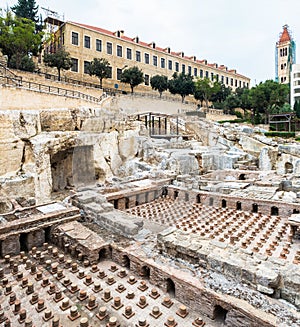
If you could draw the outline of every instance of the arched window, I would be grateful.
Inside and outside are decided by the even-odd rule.
[[[225,199],[222,199],[222,208],[226,208],[227,204],[227,203]]]
[[[242,205],[240,201],[237,201],[236,206],[236,210],[242,210]]]

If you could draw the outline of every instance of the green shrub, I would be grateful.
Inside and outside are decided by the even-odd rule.
[[[242,113],[238,111],[234,111],[234,113],[239,119],[243,119],[244,118]]]
[[[294,138],[295,136],[295,132],[285,132],[275,131],[271,131],[269,132],[265,132],[264,135],[268,137],[274,137],[278,136],[276,137],[289,138]]]

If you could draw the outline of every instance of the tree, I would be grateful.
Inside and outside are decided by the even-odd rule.
[[[280,84],[272,80],[268,80],[263,83],[262,82],[255,87],[250,90],[251,104],[254,111],[255,116],[262,113],[265,117],[265,123],[267,123],[268,116],[274,106],[281,108],[284,104],[284,103],[288,101],[289,91],[289,86],[284,84]]]
[[[137,66],[133,66],[123,71],[121,77],[121,82],[129,84],[131,88],[131,93],[133,93],[133,89],[144,81],[143,72]]]
[[[18,3],[12,7],[11,8],[11,9],[15,14],[17,17],[21,17],[29,19],[36,23],[40,20],[39,19],[37,16],[38,12],[38,7],[35,2],[35,0],[18,0]]]
[[[213,90],[211,84],[210,80],[208,78],[200,79],[199,77],[195,83],[195,89],[194,96],[196,100],[200,100],[202,106],[202,102],[205,101],[207,109],[208,107],[208,102],[210,101]]]
[[[60,82],[61,76],[61,70],[67,70],[71,68],[72,66],[72,61],[68,52],[67,52],[63,49],[58,49],[55,53],[51,53],[47,54],[44,55],[44,62],[46,66],[53,67],[57,68],[58,72],[58,79]]]
[[[189,95],[190,94],[194,94],[194,85],[193,78],[191,75],[187,75],[183,73],[178,74],[174,73],[171,80],[169,82],[169,91],[173,94],[179,94],[182,98],[182,103],[184,100],[185,96]]]
[[[109,61],[103,58],[94,58],[92,62],[90,64],[88,68],[89,73],[92,77],[94,75],[98,77],[100,82],[100,87],[102,90],[102,82],[104,78],[106,78],[110,77],[111,73],[111,69]]]
[[[293,108],[296,114],[296,117],[299,118],[300,118],[300,101],[296,101],[294,104],[294,108]]]
[[[28,19],[13,16],[12,12],[7,11],[5,17],[1,16],[0,19],[0,48],[3,54],[8,56],[8,66],[11,67],[11,60],[14,55],[14,68],[21,69],[21,62],[24,57],[27,56],[37,55],[40,49],[43,32],[35,32],[35,26],[34,22]]]
[[[157,90],[159,93],[161,98],[163,92],[167,90],[168,88],[168,80],[167,76],[161,75],[156,75],[152,77],[151,76],[150,82],[152,89]]]

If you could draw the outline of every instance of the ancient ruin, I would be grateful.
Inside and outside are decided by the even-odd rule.
[[[47,81],[50,89],[29,90],[24,82],[31,76],[24,74],[22,86],[7,78],[1,85],[0,140],[0,326],[50,327],[69,326],[89,327],[94,326],[176,326],[181,327],[196,326],[300,326],[300,144],[264,136],[264,127],[214,122],[219,119],[217,109],[202,115],[192,115],[196,104],[136,95],[108,94],[81,85],[79,95],[53,90],[57,88],[74,91],[76,86]],[[34,82],[47,83],[38,74]]]

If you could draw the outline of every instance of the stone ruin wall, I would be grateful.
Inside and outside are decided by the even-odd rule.
[[[102,109],[48,109],[50,110],[28,111],[0,111],[0,120],[1,124],[0,133],[0,177],[1,183],[0,194],[3,211],[8,211],[13,208],[5,199],[18,197],[35,198],[38,204],[49,201],[53,188],[53,178],[55,157],[67,157],[61,167],[65,172],[60,179],[58,168],[55,184],[67,183],[68,173],[74,177],[80,171],[88,164],[89,168],[85,175],[89,178],[89,183],[98,176],[99,180],[117,175],[119,168],[126,159],[136,156],[137,144],[135,137],[139,135],[140,124],[136,122],[125,124],[124,120]],[[81,164],[82,153],[87,155]],[[84,179],[82,183],[88,183]],[[86,147],[90,147],[88,151]]]

